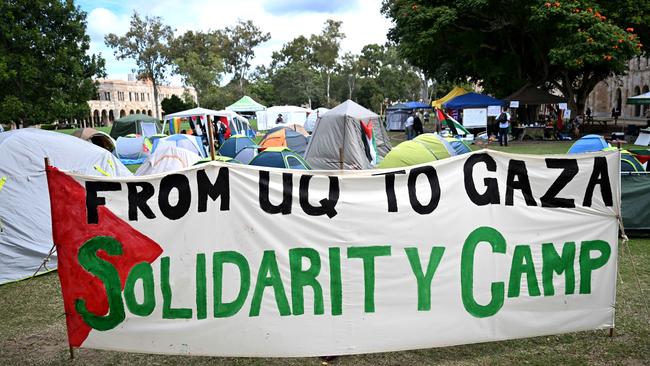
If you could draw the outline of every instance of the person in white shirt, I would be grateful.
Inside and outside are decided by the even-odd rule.
[[[414,115],[412,112],[407,119],[405,125],[406,140],[410,140],[414,137],[413,135]]]
[[[507,112],[509,108],[503,107],[501,114],[497,117],[497,121],[499,124],[499,140],[500,146],[508,146],[508,132],[510,125],[511,115]]]

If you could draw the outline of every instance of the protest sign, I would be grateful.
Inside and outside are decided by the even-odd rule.
[[[297,171],[211,163],[164,175],[125,178],[87,177],[47,168],[56,247],[70,346],[126,351],[194,355],[269,357],[335,355],[404,350],[518,338],[614,327],[618,221],[620,210],[620,159],[617,151],[561,156],[525,156],[483,150],[423,165],[401,169],[357,171]]]

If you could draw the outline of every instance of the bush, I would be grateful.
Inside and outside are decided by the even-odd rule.
[[[58,127],[57,126],[56,124],[42,124],[40,127],[41,129],[46,130],[54,130]]]

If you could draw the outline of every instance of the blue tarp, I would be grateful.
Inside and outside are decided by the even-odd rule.
[[[501,106],[506,105],[504,101],[485,95],[471,92],[456,97],[443,104],[443,107],[447,109],[454,109],[477,108],[485,108],[488,106]]]

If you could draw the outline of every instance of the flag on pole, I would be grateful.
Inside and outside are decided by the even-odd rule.
[[[376,140],[374,134],[373,128],[372,121],[368,121],[368,123],[363,123],[365,122],[361,121],[360,122],[362,129],[362,137],[364,144],[365,149],[366,147],[366,155],[373,165],[378,163],[377,155],[378,157],[377,151]]]

